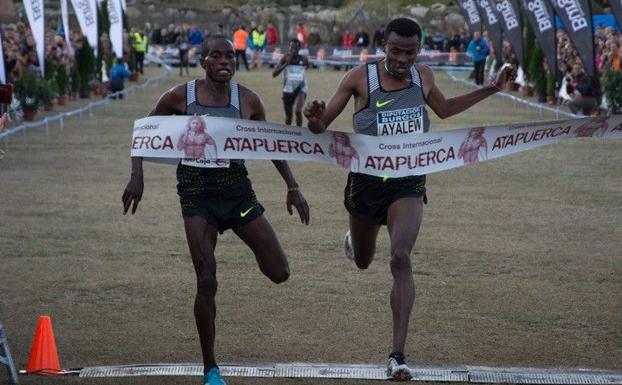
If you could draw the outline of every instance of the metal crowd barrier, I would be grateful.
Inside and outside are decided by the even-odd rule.
[[[384,53],[380,51],[357,48],[346,48],[329,46],[327,47],[314,47],[301,49],[301,53],[308,57],[312,65],[321,69],[327,66],[354,66],[384,58]],[[473,66],[472,59],[464,52],[443,52],[436,50],[422,50],[417,57],[417,62],[436,67],[444,67],[471,70]],[[160,62],[175,66],[179,65],[178,49],[171,45],[150,45],[150,54],[160,57]],[[271,46],[261,51],[261,62],[276,65],[280,59],[288,50],[288,45]],[[190,59],[190,66],[197,65],[200,59],[200,47],[194,46],[194,55]],[[247,49],[247,61],[253,60],[253,49]]]
[[[128,96],[137,90],[141,90],[153,84],[157,84],[170,76],[171,71],[171,67],[166,64],[161,62],[157,57],[150,57],[149,59],[154,62],[161,65],[164,69],[165,73],[148,79],[144,82],[140,84],[130,86],[121,91],[114,92],[107,95],[101,100],[91,102],[83,106],[67,111],[61,112],[52,116],[47,116],[39,120],[31,122],[23,122],[16,126],[10,127],[0,133],[0,138],[4,143],[4,149],[8,148],[8,138],[13,135],[21,132],[25,143],[27,130],[32,128],[45,127],[46,136],[49,136],[50,123],[58,122],[61,130],[64,129],[64,119],[70,117],[78,115],[81,120],[83,114],[87,112],[91,117],[93,108],[106,106],[110,103],[110,99],[115,98],[121,95]]]
[[[583,115],[574,114],[557,108],[548,107],[548,106],[533,102],[511,94],[504,91],[502,91],[495,94],[507,98],[516,102],[524,104],[529,107],[534,108],[539,110],[540,114],[544,111],[550,112],[555,114],[558,119],[560,115],[575,118],[579,118]],[[447,70],[447,74],[452,81],[458,82],[469,86],[479,88],[479,86],[474,83],[461,78],[455,76],[451,71],[451,70]]]

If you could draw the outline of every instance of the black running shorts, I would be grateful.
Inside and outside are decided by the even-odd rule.
[[[263,206],[258,202],[249,180],[246,179],[224,189],[205,191],[197,195],[189,194],[185,194],[178,188],[178,194],[180,198],[181,210],[184,217],[200,216],[204,218],[221,233],[228,229],[242,226],[252,221],[262,215],[265,210]]]
[[[427,202],[425,183],[425,175],[421,176],[412,176],[401,178],[394,178],[386,179],[359,173],[349,173],[348,177],[347,184],[344,190],[344,204],[349,213],[353,216],[370,224],[382,225],[386,225],[388,208],[391,204],[399,199],[407,197],[424,197],[424,202]]]

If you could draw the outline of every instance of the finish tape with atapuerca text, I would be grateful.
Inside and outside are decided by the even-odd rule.
[[[228,167],[230,159],[248,159],[326,162],[352,171],[376,176],[393,178],[434,173],[497,158],[573,138],[622,139],[622,115],[588,117],[587,118],[457,129],[415,134],[395,128],[390,136],[373,136],[335,131],[314,134],[305,128],[267,122],[206,116],[153,116],[135,120],[130,156],[158,162],[190,164],[197,167]]]

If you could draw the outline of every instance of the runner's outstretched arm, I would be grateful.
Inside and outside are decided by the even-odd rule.
[[[308,121],[307,127],[314,133],[318,134],[325,132],[334,119],[343,111],[351,97],[355,94],[355,77],[352,70],[346,74],[338,86],[336,92],[330,99],[327,105],[322,100],[313,100],[305,106],[304,114]]]
[[[424,86],[426,83],[432,85],[426,97],[427,103],[442,120],[464,111],[486,98],[494,94],[504,88],[505,84],[515,79],[516,75],[516,70],[512,67],[505,67],[499,74],[496,79],[489,86],[483,87],[466,94],[447,99],[435,84],[433,74],[430,68],[426,66],[420,66]]]

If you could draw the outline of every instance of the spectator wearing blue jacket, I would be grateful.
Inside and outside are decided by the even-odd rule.
[[[205,37],[201,29],[195,26],[190,30],[189,35],[189,40],[191,45],[193,46],[197,46],[201,44],[204,40]]]
[[[475,82],[478,85],[483,85],[484,77],[484,72],[487,55],[491,52],[485,40],[481,36],[481,32],[475,32],[473,38],[469,44],[467,50],[467,54],[471,56],[474,64]]]
[[[110,80],[110,89],[113,94],[111,97],[112,99],[116,99],[115,93],[123,90],[124,88],[125,79],[129,78],[131,74],[129,70],[126,67],[122,58],[118,58],[113,66],[110,70],[109,76]],[[119,99],[123,99],[123,93],[118,94]]]

